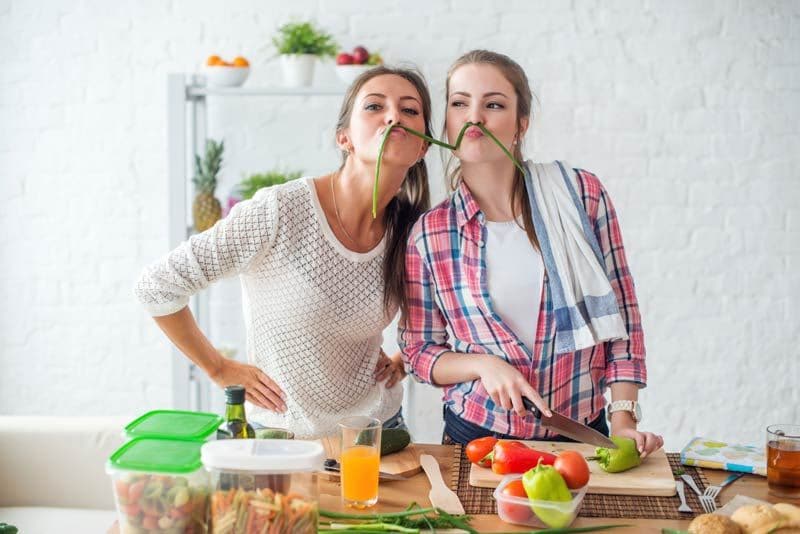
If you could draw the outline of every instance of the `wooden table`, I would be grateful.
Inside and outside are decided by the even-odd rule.
[[[431,505],[428,496],[430,485],[424,473],[420,473],[404,481],[381,482],[379,493],[379,502],[370,512],[399,511],[406,508],[413,501],[424,507]],[[585,526],[609,524],[627,524],[630,528],[610,530],[606,532],[660,533],[662,528],[686,529],[690,521],[657,519],[591,518],[578,517],[572,526]],[[723,505],[734,496],[739,494],[770,502],[779,502],[780,500],[768,494],[766,478],[753,475],[746,475],[724,490],[719,497]],[[446,481],[450,480],[453,454],[452,446],[428,444],[414,444],[419,452],[433,455],[439,463],[443,477]],[[331,510],[343,510],[338,479],[323,476],[320,485],[320,507]],[[471,524],[480,532],[525,531],[530,528],[519,527],[502,522],[496,515],[474,515]],[[715,470],[704,470],[711,485],[722,481],[729,473]],[[118,534],[118,528],[116,523],[109,529],[108,534]]]
[[[431,504],[427,496],[431,486],[423,472],[403,481],[381,482],[379,493],[379,503],[370,511],[398,511],[407,507],[410,502],[414,501],[425,508]],[[571,526],[584,526],[610,524],[626,524],[632,526],[625,529],[614,529],[606,532],[660,533],[662,528],[686,529],[690,521],[657,519],[591,518],[578,517]],[[740,494],[770,502],[780,502],[768,494],[766,478],[752,475],[746,475],[722,491],[720,498],[723,505],[735,495]],[[453,453],[452,446],[427,444],[414,444],[419,452],[433,455],[439,463],[445,481],[450,481]],[[517,527],[501,521],[496,515],[474,515],[471,524],[480,532],[519,531],[531,530],[529,528]],[[320,507],[332,510],[341,510],[340,488],[337,480],[323,480],[320,485]],[[711,485],[722,481],[729,473],[715,470],[704,470]]]

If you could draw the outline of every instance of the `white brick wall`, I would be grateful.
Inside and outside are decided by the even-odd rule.
[[[498,6],[486,1],[410,2],[311,1],[234,3],[171,1],[126,3],[1,0],[0,5],[0,266],[0,413],[131,414],[170,404],[169,348],[159,331],[132,299],[131,286],[140,268],[167,248],[165,86],[167,72],[193,71],[208,54],[246,55],[254,64],[250,85],[273,83],[280,74],[268,42],[281,22],[312,17],[333,32],[345,48],[360,44],[380,50],[389,61],[410,60],[422,68],[432,85],[438,130],[441,124],[444,70],[459,53],[480,46],[508,53],[525,66],[541,102],[528,141],[528,153],[538,160],[560,158],[598,173],[616,202],[640,298],[649,355],[650,387],[643,392],[648,429],[663,433],[671,450],[695,434],[760,443],[766,423],[800,421],[798,322],[794,303],[800,296],[800,150],[800,1],[514,1]],[[330,169],[338,159],[330,141],[339,98],[212,100],[209,104],[211,136],[225,138],[228,149],[221,194],[225,195],[245,172],[281,167],[316,173]],[[239,341],[238,285],[233,281],[214,287],[212,339],[218,343]],[[440,410],[435,391],[415,385],[408,416],[419,439],[438,440]],[[318,69],[318,80],[334,82],[332,67]],[[441,179],[433,178],[437,199],[443,195]],[[439,156],[428,158],[437,176]]]

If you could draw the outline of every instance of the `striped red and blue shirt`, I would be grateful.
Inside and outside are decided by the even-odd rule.
[[[420,382],[433,383],[432,370],[438,358],[446,352],[493,354],[512,365],[524,375],[552,410],[588,424],[599,416],[605,406],[604,391],[612,382],[633,382],[644,388],[646,384],[645,348],[638,305],[615,211],[608,194],[596,176],[576,168],[579,194],[598,240],[610,283],[617,297],[620,312],[630,339],[606,342],[575,352],[556,354],[554,341],[556,328],[548,277],[545,272],[541,302],[531,308],[531,326],[537,312],[535,343],[531,352],[493,310],[487,286],[485,248],[487,233],[484,215],[463,180],[450,198],[427,212],[418,220],[410,234],[406,258],[408,310],[398,331],[399,342],[408,371]],[[535,439],[546,439],[555,435],[531,417],[521,417],[494,404],[479,380],[444,386],[443,401],[459,417],[497,433]],[[454,338],[450,344],[448,329]]]

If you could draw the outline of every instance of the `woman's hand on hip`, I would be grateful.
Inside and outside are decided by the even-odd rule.
[[[223,364],[215,374],[209,377],[221,388],[231,385],[242,385],[246,391],[246,400],[260,407],[277,412],[284,412],[286,407],[283,397],[283,392],[276,382],[256,366],[232,360],[226,359]]]
[[[478,362],[478,371],[483,386],[495,404],[506,410],[514,410],[521,418],[529,414],[523,403],[522,396],[526,397],[546,415],[550,415],[551,411],[539,394],[519,371],[507,362],[496,356],[486,355]]]
[[[374,373],[376,382],[380,382],[386,380],[385,388],[390,388],[405,378],[406,374],[400,352],[395,354],[390,357],[381,349]]]

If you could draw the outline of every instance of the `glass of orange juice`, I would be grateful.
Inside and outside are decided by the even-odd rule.
[[[382,424],[380,420],[363,416],[347,417],[339,423],[341,431],[341,456],[340,461],[342,498],[346,506],[361,509],[374,505],[378,499],[378,486]]]

